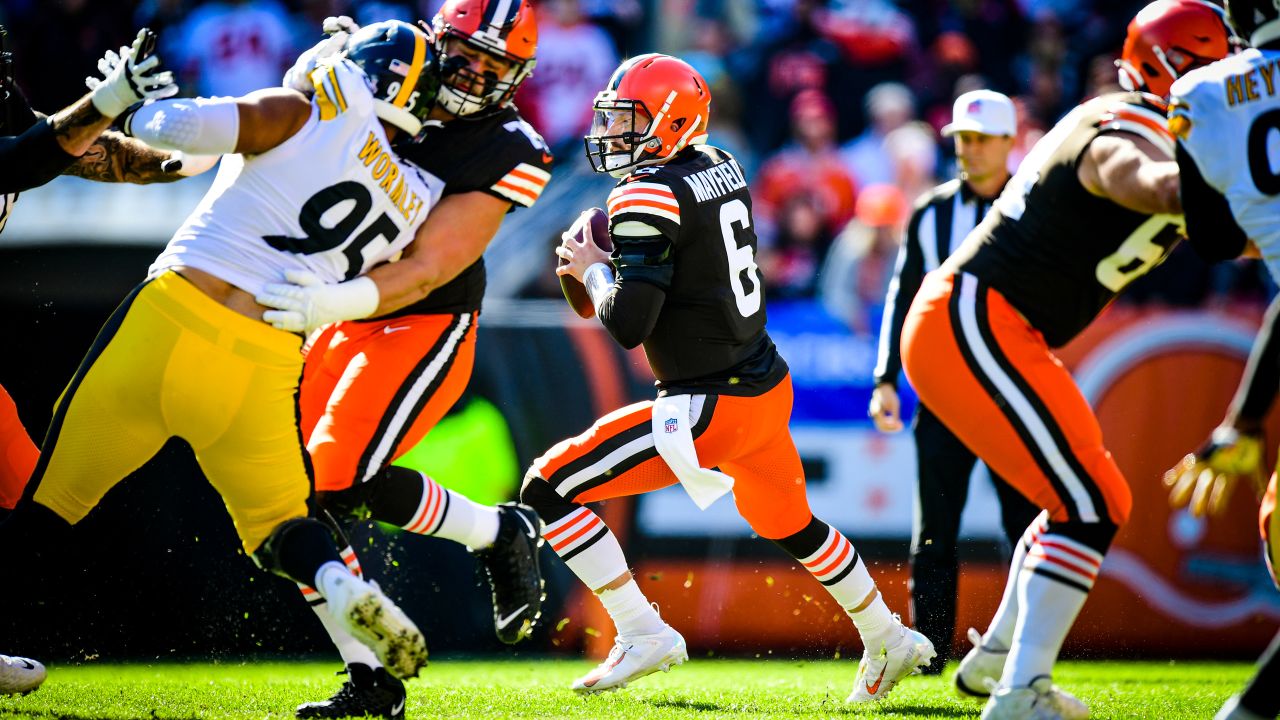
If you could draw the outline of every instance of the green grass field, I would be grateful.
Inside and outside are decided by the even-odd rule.
[[[955,696],[946,680],[934,677],[907,679],[876,709],[849,708],[842,702],[851,687],[856,665],[851,661],[701,660],[642,680],[620,692],[580,699],[567,689],[568,682],[591,666],[586,662],[551,659],[527,662],[438,661],[409,686],[407,718],[581,717],[586,718],[665,718],[886,716],[897,719],[978,717],[980,703]],[[291,718],[296,703],[326,697],[339,683],[330,664],[266,663],[254,665],[222,664],[122,665],[95,664],[53,668],[44,688],[24,698],[0,699],[0,718],[66,718],[74,720]],[[1061,664],[1055,679],[1090,704],[1094,718],[1210,718],[1224,699],[1248,679],[1252,667],[1243,663],[1079,662]]]

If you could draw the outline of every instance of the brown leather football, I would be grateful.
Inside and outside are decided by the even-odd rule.
[[[589,227],[590,236],[596,245],[607,252],[612,252],[612,244],[609,232],[609,217],[603,209],[593,207],[583,211],[566,232],[579,242],[583,242]],[[594,317],[595,309],[585,286],[571,275],[560,275],[559,279],[563,294],[571,307],[581,318],[588,319]],[[565,264],[565,260],[559,259],[559,265]]]

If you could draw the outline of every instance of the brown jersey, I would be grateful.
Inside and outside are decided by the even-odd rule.
[[[694,145],[663,165],[641,168],[621,180],[607,199],[615,261],[621,284],[640,282],[660,288],[664,293],[660,312],[642,343],[662,393],[713,393],[733,395],[758,395],[777,385],[788,369],[765,330],[766,316],[763,284],[755,261],[756,241],[749,191],[740,166],[728,153],[708,145]],[[626,230],[626,224],[643,229],[639,234]]]
[[[512,203],[512,208],[533,206],[547,184],[553,159],[543,139],[519,114],[512,105],[487,112],[477,117],[458,118],[445,123],[429,121],[418,138],[411,142],[397,143],[396,150],[399,155],[445,183],[443,195],[480,191]],[[424,314],[453,314],[479,311],[486,287],[485,261],[481,258],[423,299],[384,317]]]
[[[1077,107],[1036,144],[982,223],[978,225],[944,267],[970,273],[997,290],[1042,334],[1050,347],[1062,346],[1087,326],[1127,285],[1164,260],[1177,240],[1181,216],[1142,214],[1090,193],[1078,180],[1078,163],[1087,146],[1103,133],[1122,132],[1143,136],[1173,154],[1173,140],[1165,128],[1164,111],[1151,96],[1134,93],[1115,93],[1098,97]]]

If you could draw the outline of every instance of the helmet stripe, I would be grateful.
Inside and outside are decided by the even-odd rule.
[[[413,34],[414,40],[414,46],[413,57],[405,80],[393,101],[393,105],[400,108],[405,108],[416,87],[425,63],[426,47],[426,37],[424,33],[414,30]]]
[[[481,31],[497,39],[505,39],[510,30],[513,26],[515,18],[521,8],[522,0],[492,0],[486,4],[482,25],[488,26]]]
[[[633,57],[623,62],[615,71],[611,77],[608,86],[608,90],[616,92],[620,84],[622,79],[631,68],[641,61],[653,57],[654,53],[649,53]]]

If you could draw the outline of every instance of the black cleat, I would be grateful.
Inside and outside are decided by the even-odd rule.
[[[498,536],[493,545],[485,549],[473,551],[490,583],[493,599],[495,631],[501,642],[513,644],[529,636],[541,615],[541,606],[545,595],[539,566],[538,551],[542,543],[540,519],[532,508],[518,503],[505,503],[498,506],[500,521]]]
[[[348,679],[336,693],[327,700],[303,704],[297,708],[295,715],[299,719],[322,718],[374,717],[395,720],[404,718],[406,692],[403,683],[381,667],[374,669],[356,662],[337,674],[348,674]]]

